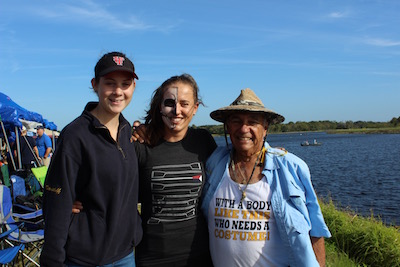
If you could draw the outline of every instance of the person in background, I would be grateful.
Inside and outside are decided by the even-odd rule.
[[[50,138],[44,131],[44,127],[42,125],[38,125],[36,129],[37,129],[37,134],[36,143],[39,154],[39,156],[41,160],[43,165],[48,166],[49,166],[50,162],[50,154],[52,151],[52,142]]]
[[[284,122],[284,117],[266,107],[251,89],[244,89],[231,105],[211,112],[210,116],[215,120],[223,123],[232,145],[217,148],[207,161],[206,170],[208,177],[203,189],[201,208],[208,220],[210,247],[213,263],[215,267],[226,266],[325,266],[325,256],[324,237],[330,237],[330,233],[324,221],[311,180],[309,169],[305,162],[293,154],[283,150],[271,148],[266,141],[269,125]]]
[[[21,160],[22,166],[25,171],[30,172],[31,168],[35,167],[36,159],[39,159],[39,155],[38,150],[35,139],[31,136],[27,136],[27,130],[25,126],[22,126],[21,131],[19,142],[20,142],[20,150]],[[13,148],[14,153],[14,157],[17,157],[17,148],[15,142]]]
[[[41,267],[74,266],[102,266],[131,267],[135,266],[134,247],[141,241],[142,231],[140,216],[136,208],[138,203],[138,164],[134,146],[131,140],[131,126],[121,113],[131,101],[138,77],[133,64],[122,52],[110,52],[101,57],[95,67],[95,77],[90,81],[99,102],[89,102],[81,115],[65,127],[60,134],[57,147],[47,174],[43,199],[43,212],[45,223],[45,240],[40,260]],[[85,206],[79,213],[71,214],[72,204],[75,199]]]
[[[141,123],[139,120],[135,120],[132,125],[132,129],[135,130],[136,128],[137,127],[142,124]]]
[[[145,120],[147,143],[135,143],[139,162],[140,178],[140,184],[139,199],[141,203],[141,213],[144,233],[142,241],[136,249],[137,266],[212,266],[209,250],[207,224],[199,209],[200,197],[202,186],[206,179],[204,171],[204,165],[206,160],[216,147],[214,139],[206,130],[189,128],[189,125],[199,106],[202,102],[199,96],[199,88],[193,77],[188,74],[174,76],[165,81],[154,93]]]

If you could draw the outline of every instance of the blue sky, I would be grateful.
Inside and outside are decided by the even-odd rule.
[[[88,101],[96,100],[96,95],[92,92],[90,81],[94,74],[94,65],[103,53],[113,51],[123,51],[134,62],[139,78],[132,102],[123,114],[130,121],[143,117],[153,91],[165,80],[171,76],[184,73],[192,74],[200,86],[200,93],[207,107],[200,107],[192,123],[196,125],[218,124],[209,117],[210,112],[220,107],[228,105],[238,96],[240,89],[249,88],[253,89],[266,106],[285,116],[287,122],[322,120],[345,121],[349,120],[388,121],[392,118],[400,116],[399,102],[400,98],[400,0],[357,1],[353,0],[324,1],[210,0],[195,1],[185,0],[114,1],[26,0],[16,1],[0,0],[0,90],[26,109],[40,113],[45,118],[57,124],[59,130],[80,114]]]

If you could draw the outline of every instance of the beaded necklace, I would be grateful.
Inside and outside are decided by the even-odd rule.
[[[239,182],[238,186],[239,191],[241,191],[241,198],[240,202],[242,202],[246,196],[246,192],[247,187],[251,180],[253,176],[256,166],[264,163],[265,157],[265,151],[264,145],[258,154],[255,162],[249,179],[247,180],[245,179],[245,175],[243,175],[243,179],[242,181],[245,185],[243,189],[240,187],[240,183]],[[230,167],[232,171],[233,177],[235,181],[238,181],[236,174],[236,169],[235,164],[233,158],[233,149],[230,155]],[[261,159],[260,157],[261,155]]]

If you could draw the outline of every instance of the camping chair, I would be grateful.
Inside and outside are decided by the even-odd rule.
[[[47,172],[48,168],[47,166],[43,165],[43,166],[32,168],[31,167],[31,171],[36,178],[39,183],[43,192],[44,189],[44,185]]]
[[[13,208],[12,200],[9,188],[3,185],[0,185],[0,221],[6,231],[13,229],[4,241],[10,246],[14,246],[18,244],[25,244],[25,249],[23,253],[22,263],[27,266],[33,264],[39,267],[38,258],[39,258],[44,240],[44,230],[41,225],[30,221],[33,218],[42,216],[42,212],[41,210],[30,213],[20,214],[16,214],[12,212],[12,206]],[[15,229],[15,225],[22,221],[24,222],[24,227]]]
[[[1,172],[3,184],[7,185],[5,186],[9,186],[11,185],[10,182],[9,172],[8,168],[8,164],[2,164],[0,168],[1,168]]]
[[[11,179],[11,192],[12,198],[14,205],[13,204],[14,210],[14,214],[18,210],[19,213],[29,213],[36,210],[40,210],[42,206],[42,196],[43,192],[41,187],[38,181],[33,174],[29,174],[25,179],[20,176],[16,175],[12,175],[10,181]]]
[[[13,267],[17,258],[17,255],[20,251],[21,258],[22,263],[23,262],[22,257],[22,252],[24,249],[25,245],[20,243],[20,244],[13,246],[11,246],[2,242],[6,237],[7,238],[10,233],[23,226],[23,222],[17,226],[0,234],[1,249],[0,250],[0,262],[1,266],[7,265],[11,262]]]

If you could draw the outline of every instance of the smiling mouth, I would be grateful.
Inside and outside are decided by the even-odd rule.
[[[120,100],[114,99],[110,99],[110,102],[114,104],[117,104],[122,103],[123,100],[121,98]]]
[[[170,117],[166,115],[163,115],[165,118],[169,120],[172,124],[177,124],[179,123],[184,119],[175,117]]]
[[[162,113],[162,115],[165,120],[166,124],[170,129],[174,129],[176,126],[180,124],[183,119],[184,118],[171,117],[167,115]]]
[[[171,117],[169,118],[168,118],[172,123],[177,124],[183,119],[181,118],[175,118]]]

